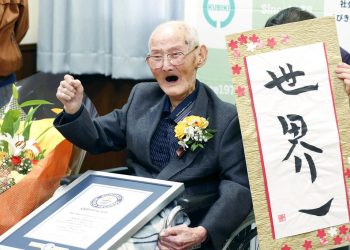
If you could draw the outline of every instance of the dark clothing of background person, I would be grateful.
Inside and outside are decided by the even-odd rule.
[[[345,50],[344,49],[340,47],[341,57],[343,62],[349,64],[350,66],[350,53]]]
[[[265,24],[265,27],[267,27],[284,24],[312,19],[316,18],[316,16],[309,12],[301,9],[302,8],[296,7],[290,7],[280,11],[268,19]],[[350,65],[350,54],[344,49],[340,47],[340,50],[342,61]]]

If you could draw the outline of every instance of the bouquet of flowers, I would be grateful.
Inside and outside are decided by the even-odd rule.
[[[32,100],[23,103],[18,107],[21,108],[29,106],[31,107],[24,121],[23,127],[21,128],[21,109],[8,109],[0,119],[0,194],[4,192],[17,183],[32,170],[32,166],[40,160],[44,158],[45,150],[42,150],[36,140],[30,138],[30,131],[33,121],[33,115],[40,106],[46,104],[53,104],[44,100]],[[15,86],[13,84],[13,98],[16,103],[18,99],[18,92]]]
[[[52,119],[35,120],[35,114],[41,105],[48,105],[52,103],[44,100],[31,100],[18,104],[18,91],[14,84],[12,90],[12,98],[10,104],[0,109],[0,235],[7,230],[48,199],[50,198],[59,185],[60,179],[67,174],[73,146],[59,134],[58,130],[52,129]],[[22,108],[28,109],[26,114]]]
[[[204,149],[204,143],[211,139],[214,135],[216,131],[208,128],[209,122],[208,120],[202,117],[196,116],[188,116],[181,121],[177,124],[174,130],[175,131],[175,135],[179,140],[178,144],[185,150],[189,147],[193,152],[199,147]]]

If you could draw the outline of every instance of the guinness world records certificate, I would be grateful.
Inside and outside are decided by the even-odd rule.
[[[0,249],[39,249],[46,246],[55,249],[115,249],[136,232],[171,201],[184,190],[183,184],[175,182],[93,171],[88,171],[67,187],[65,191],[49,200],[10,230],[0,237]]]

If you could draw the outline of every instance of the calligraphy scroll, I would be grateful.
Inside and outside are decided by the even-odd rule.
[[[341,82],[334,74],[335,66],[341,61],[336,36],[334,19],[327,17],[318,19],[278,26],[231,35],[226,38],[236,94],[236,100],[243,137],[260,245],[262,249],[315,249],[322,247],[330,248],[350,243],[349,222],[348,190],[345,175],[348,162],[349,151],[346,146],[349,142],[349,103]]]

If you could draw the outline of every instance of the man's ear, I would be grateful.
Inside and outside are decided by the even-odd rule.
[[[208,50],[206,46],[204,45],[199,45],[198,51],[199,49],[199,51],[197,55],[197,68],[199,68],[203,66],[206,62],[208,54]]]

